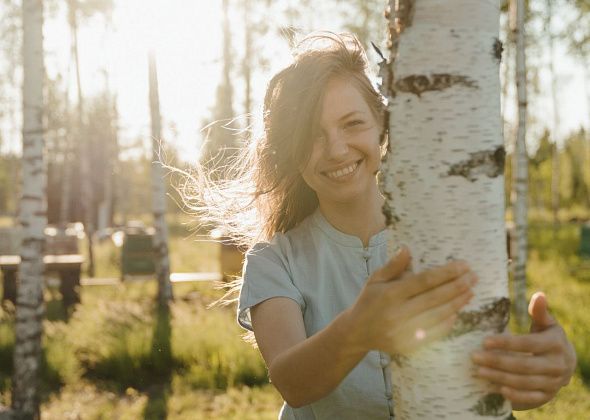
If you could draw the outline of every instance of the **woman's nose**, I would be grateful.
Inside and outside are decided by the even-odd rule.
[[[349,147],[347,142],[342,133],[334,133],[325,136],[325,151],[326,157],[332,159],[336,159],[346,155],[348,152]]]

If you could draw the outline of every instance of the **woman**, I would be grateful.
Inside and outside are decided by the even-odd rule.
[[[250,246],[244,268],[238,311],[239,324],[253,332],[272,381],[285,400],[280,419],[349,418],[369,419],[388,418],[393,414],[388,354],[405,354],[448,333],[458,312],[472,297],[471,287],[478,281],[466,262],[455,261],[422,273],[409,273],[410,255],[404,247],[392,258],[387,260],[385,222],[381,210],[383,202],[376,181],[386,137],[382,127],[383,102],[368,79],[365,54],[354,36],[323,34],[305,39],[292,64],[271,79],[264,101],[264,135],[253,143],[238,180],[215,190],[211,184],[200,188],[221,193],[235,190],[246,181],[250,186],[243,195],[218,201],[218,207],[226,205],[215,220],[223,223]],[[531,301],[532,333],[524,336],[505,335],[488,338],[482,351],[472,355],[478,377],[493,382],[516,410],[537,407],[551,399],[563,385],[568,383],[575,367],[575,354],[558,323],[549,315],[544,295],[536,294]],[[416,335],[421,329],[423,340]]]

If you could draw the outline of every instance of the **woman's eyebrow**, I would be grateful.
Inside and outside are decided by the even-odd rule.
[[[364,116],[364,112],[356,110],[354,111],[352,111],[339,118],[338,122],[339,121],[342,121],[353,115],[358,113],[359,114],[363,114]]]

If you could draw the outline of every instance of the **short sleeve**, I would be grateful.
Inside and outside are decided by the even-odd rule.
[[[243,273],[243,282],[240,292],[238,307],[238,323],[247,330],[252,331],[250,308],[268,299],[275,297],[285,297],[290,298],[297,302],[304,312],[305,303],[301,293],[294,284],[289,272],[286,257],[276,242],[255,245],[246,255]]]

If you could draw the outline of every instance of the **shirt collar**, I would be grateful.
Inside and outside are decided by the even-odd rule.
[[[318,207],[312,215],[312,222],[324,233],[332,240],[344,246],[364,249],[361,239],[356,236],[342,232],[334,227],[325,217],[318,206]],[[387,242],[387,228],[370,237],[369,241],[368,248],[379,246]]]

